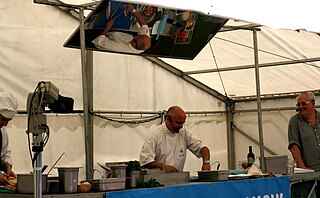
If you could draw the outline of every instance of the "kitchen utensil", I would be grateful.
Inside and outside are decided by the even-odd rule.
[[[55,162],[48,172],[48,174],[47,172],[48,176],[51,171],[62,157],[63,155],[67,155],[66,154],[64,151]]]
[[[42,169],[42,173],[44,173],[44,172],[48,166],[49,165],[44,165]]]
[[[111,175],[111,169],[109,167],[105,166],[98,162],[96,163],[102,168],[106,170],[106,178],[109,178]]]
[[[103,174],[98,170],[97,169],[93,169],[93,173],[96,171],[100,174],[102,179],[104,178]]]

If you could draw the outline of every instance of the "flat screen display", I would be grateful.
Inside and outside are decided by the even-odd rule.
[[[132,4],[121,1],[102,0],[88,16],[85,21],[85,45],[87,50],[102,51],[114,53],[130,54],[171,58],[186,59],[192,60],[216,34],[221,29],[228,19],[215,17],[192,11],[184,10],[178,10],[152,6],[150,5]],[[80,48],[80,31],[78,27],[65,43],[64,47]]]

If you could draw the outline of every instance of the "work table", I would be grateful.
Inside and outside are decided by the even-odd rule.
[[[138,188],[121,190],[104,192],[77,193],[71,194],[43,194],[43,198],[109,198],[122,198],[135,196],[136,197],[144,197],[147,195],[153,197],[167,197],[170,195],[174,196],[177,195],[191,198],[193,195],[197,194],[197,197],[208,197],[208,194],[217,197],[252,197],[260,195],[274,195],[281,194],[285,197],[289,197],[290,193],[290,185],[299,182],[301,182],[320,179],[320,172],[313,173],[296,174],[285,176],[271,177],[251,179],[232,180],[216,182],[191,182],[188,184],[150,188]],[[31,198],[35,196],[32,194],[12,194],[0,193],[0,198]],[[269,186],[268,188],[264,188],[265,184]]]

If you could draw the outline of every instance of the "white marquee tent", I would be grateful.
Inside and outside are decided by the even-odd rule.
[[[255,80],[252,31],[243,29],[228,31],[230,27],[251,24],[236,20],[230,20],[224,29],[216,35],[194,60],[158,59],[98,52],[93,52],[93,111],[107,112],[104,116],[128,118],[144,116],[145,112],[160,112],[175,104],[182,106],[188,113],[186,126],[209,146],[212,152],[212,160],[219,160],[223,169],[228,169],[228,143],[230,136],[226,119],[226,96],[235,101],[235,107],[232,116],[232,123],[235,127],[232,136],[236,162],[246,159],[248,145],[252,145],[257,156],[260,147],[256,144],[259,139],[255,96],[256,92]],[[31,1],[12,0],[2,2],[0,20],[1,35],[0,48],[1,90],[11,90],[18,98],[20,112],[26,111],[27,94],[33,91],[39,81],[49,81],[58,87],[61,95],[72,97],[75,101],[75,110],[83,110],[81,62],[80,50],[62,47],[64,43],[80,23],[77,19],[52,6],[35,4]],[[274,29],[259,25],[260,30],[257,34],[259,54],[261,93],[264,99],[262,103],[263,115],[264,144],[267,148],[266,154],[290,155],[287,149],[287,124],[290,116],[294,115],[294,92],[312,90],[318,93],[320,82],[319,77],[320,38],[318,34],[304,30],[295,31],[288,29]],[[94,149],[94,168],[100,169],[95,162],[129,161],[137,159],[144,139],[150,129],[160,123],[160,118],[151,122],[138,124],[123,124],[94,117],[93,135]],[[80,178],[85,179],[85,143],[83,113],[69,115],[47,114],[48,124],[51,132],[50,139],[43,152],[43,163],[51,166],[61,153],[67,153],[56,166],[82,166]],[[16,116],[8,127],[15,172],[22,173],[32,171],[26,132],[27,115],[22,113]],[[200,167],[202,161],[189,154],[185,168],[193,175]],[[296,63],[301,59],[307,63]],[[51,174],[57,174],[55,169]]]

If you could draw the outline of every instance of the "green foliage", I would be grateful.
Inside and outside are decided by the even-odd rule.
[[[135,170],[138,171],[142,170],[141,169],[141,167],[139,161],[135,160],[133,161],[129,161],[126,168],[126,175],[129,176],[130,176],[130,173]]]
[[[157,179],[151,178],[145,182],[138,187],[146,188],[155,187],[161,187],[165,185],[160,183],[156,180]]]

